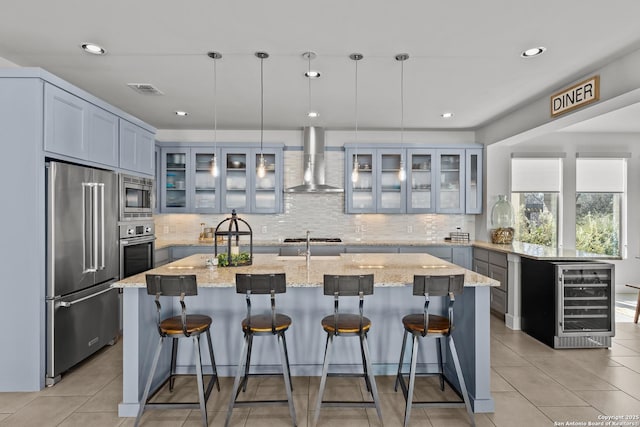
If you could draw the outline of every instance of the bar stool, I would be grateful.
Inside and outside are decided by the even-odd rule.
[[[455,301],[455,295],[462,293],[464,281],[464,274],[447,276],[414,276],[413,296],[425,296],[424,313],[410,314],[402,318],[402,322],[405,329],[397,375],[394,390],[396,391],[400,383],[406,402],[404,426],[408,426],[412,406],[419,407],[466,407],[472,426],[476,426],[459,360],[452,334],[454,328],[453,317],[453,305]],[[440,379],[440,387],[443,392],[445,380],[461,399],[460,401],[415,402],[413,396],[416,375],[438,375]],[[435,338],[437,343],[437,356],[439,368],[439,373],[416,373],[418,350],[418,341],[420,337]],[[458,391],[444,375],[444,367],[442,359],[442,349],[441,342],[442,338],[448,338],[449,346],[460,388]],[[448,297],[448,318],[428,313],[431,296],[442,297]],[[408,387],[404,379],[402,369],[407,337],[410,333],[412,336],[411,361]]]
[[[157,326],[160,337],[153,359],[151,368],[143,394],[135,424],[137,427],[145,409],[156,409],[164,407],[170,409],[200,409],[203,425],[208,426],[206,404],[214,384],[220,389],[210,333],[211,317],[205,315],[187,314],[184,297],[197,295],[196,275],[146,275],[147,291],[148,295],[155,295],[155,302],[157,310]],[[168,381],[170,391],[173,391],[175,376],[180,374],[175,374],[178,343],[180,338],[192,338],[193,340],[199,400],[198,402],[171,403],[148,403]],[[164,341],[167,337],[172,339],[171,363],[169,376],[150,397],[150,390],[160,356]],[[204,385],[200,346],[200,337],[203,333],[207,335],[208,348],[213,370],[212,376],[205,391]],[[161,320],[160,296],[173,297],[180,297],[181,314]]]
[[[291,317],[276,311],[275,294],[286,293],[286,278],[284,273],[278,274],[236,274],[236,292],[246,294],[247,314],[242,321],[242,330],[245,335],[226,419],[225,426],[229,425],[232,413],[234,407],[245,406],[288,404],[290,413],[294,426],[296,426],[296,417],[292,394],[292,385],[285,333],[292,323]],[[245,392],[249,376],[262,375],[280,375],[271,373],[250,373],[251,351],[254,336],[264,336],[271,335],[276,336],[279,343],[283,377],[287,396],[287,400],[267,400],[237,401],[240,391]],[[251,296],[255,294],[269,294],[271,301],[271,309],[269,314],[253,314],[251,310]]]
[[[382,418],[377,389],[374,376],[372,372],[371,360],[367,342],[367,334],[371,327],[371,320],[363,316],[364,295],[373,295],[374,285],[373,273],[368,275],[324,275],[324,295],[334,296],[334,313],[323,318],[321,322],[323,328],[327,335],[322,374],[314,421],[316,426],[319,416],[321,407],[374,407],[382,423]],[[352,374],[328,373],[333,339],[338,336],[355,336],[359,337],[364,372]],[[336,377],[339,376],[363,377],[367,388],[372,397],[373,401],[327,401],[323,400],[327,377]],[[339,313],[339,298],[348,296],[359,296],[359,314],[351,314]]]

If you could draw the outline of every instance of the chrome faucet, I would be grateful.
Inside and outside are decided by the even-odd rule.
[[[306,232],[306,253],[305,251],[307,267],[309,267],[310,263],[310,258],[311,254],[310,247],[310,232],[308,229]]]

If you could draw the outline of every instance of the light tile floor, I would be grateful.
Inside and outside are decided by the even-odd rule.
[[[491,320],[491,388],[495,403],[495,413],[475,415],[477,426],[527,426],[582,425],[598,422],[602,416],[640,416],[640,324],[636,325],[623,313],[617,312],[616,336],[610,349],[554,350],[521,332],[510,330],[494,316]],[[68,373],[56,386],[34,393],[0,393],[0,426],[24,427],[71,426],[133,426],[134,418],[117,418],[117,406],[122,396],[122,341],[114,346],[106,348]],[[291,426],[287,407],[242,408],[234,411],[231,426]],[[322,409],[318,426],[358,427],[381,425],[374,409]],[[319,377],[294,377],[294,398],[299,427],[311,426],[319,383]],[[394,378],[389,376],[377,377],[385,427],[402,425],[404,403],[401,393],[393,391]],[[413,409],[411,426],[466,426],[468,422],[463,409]],[[200,426],[199,411],[184,410],[146,411],[141,426]],[[210,426],[223,426],[233,378],[221,378],[222,393],[213,392],[208,404]],[[326,392],[334,400],[367,396],[362,380],[330,378]],[[281,379],[264,377],[249,382],[247,396],[266,396],[273,398],[285,395]],[[195,399],[193,392],[195,384],[188,378],[178,378],[173,398]],[[423,378],[416,388],[416,398],[423,398],[440,394],[434,378]],[[609,424],[640,426],[640,419],[628,424]]]

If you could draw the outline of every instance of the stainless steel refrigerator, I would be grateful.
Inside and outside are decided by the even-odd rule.
[[[52,161],[47,164],[47,234],[46,339],[47,354],[45,383],[52,386],[60,379],[61,374],[107,344],[114,342],[119,333],[119,312],[118,291],[109,287],[118,278],[119,266],[117,231],[118,199],[117,175],[112,172]]]

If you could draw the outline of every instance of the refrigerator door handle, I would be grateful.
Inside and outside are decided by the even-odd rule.
[[[55,305],[59,307],[69,308],[70,307],[74,305],[103,294],[112,290],[114,289],[110,287],[101,291],[70,302],[66,301],[61,301]]]
[[[82,196],[83,210],[82,214],[83,234],[82,248],[83,254],[83,273],[95,272],[95,257],[93,251],[93,240],[95,224],[94,223],[94,212],[93,208],[94,196],[94,183],[86,183],[82,182],[82,189],[83,193]]]
[[[99,264],[96,260],[96,266],[99,271],[105,269],[105,183],[98,183],[96,188],[96,192],[99,193],[100,197],[99,203],[100,207],[99,213],[100,217],[98,223],[100,227],[99,234],[100,232],[100,248],[99,257],[98,256],[98,252],[96,249],[96,258],[101,258]],[[98,231],[95,232],[98,234]],[[97,249],[97,242],[96,247]]]

